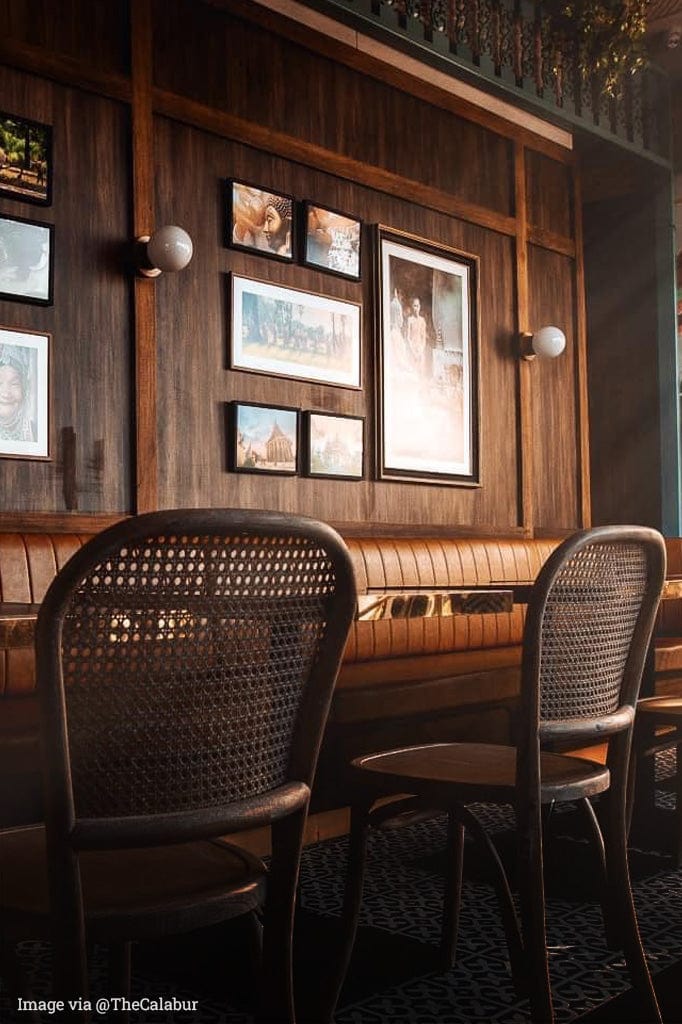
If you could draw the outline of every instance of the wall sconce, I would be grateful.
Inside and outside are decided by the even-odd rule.
[[[563,352],[566,346],[566,338],[564,333],[560,328],[553,326],[544,326],[534,333],[528,332],[521,332],[519,340],[519,355],[526,360],[531,360],[538,356],[542,358],[555,358]]]
[[[141,236],[136,241],[138,248],[137,268],[139,273],[146,277],[153,278],[160,276],[162,272],[174,272],[184,269],[189,263],[193,254],[193,245],[190,235],[181,227],[174,225],[167,225],[155,230],[151,236]]]

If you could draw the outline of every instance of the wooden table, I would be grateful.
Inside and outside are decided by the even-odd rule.
[[[39,604],[29,604],[2,602],[0,606],[0,648],[19,648],[32,646],[34,638],[35,625],[39,608]]]

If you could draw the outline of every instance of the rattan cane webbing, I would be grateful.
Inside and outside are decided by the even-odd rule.
[[[540,720],[600,716],[615,711],[618,706],[624,668],[629,651],[634,627],[641,605],[647,578],[646,555],[640,546],[626,543],[594,543],[577,552],[561,569],[551,588],[541,629],[540,684]]]
[[[62,645],[69,746],[77,815],[89,817],[146,814],[215,806],[264,792],[285,781],[296,714],[325,626],[326,597],[334,587],[333,565],[325,552],[302,538],[168,537],[125,548],[82,580],[65,617]]]

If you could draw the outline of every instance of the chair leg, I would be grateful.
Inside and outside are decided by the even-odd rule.
[[[341,939],[336,959],[331,966],[332,973],[325,987],[324,1004],[321,1008],[319,1024],[332,1024],[337,1004],[349,966],[355,941],[362,897],[366,861],[367,841],[370,827],[369,820],[373,800],[354,804],[351,809],[349,845],[341,923]]]
[[[518,868],[520,905],[523,930],[523,942],[531,1019],[536,1024],[546,1024],[554,1021],[546,940],[544,881],[542,843],[542,817],[539,798],[534,801],[528,801],[516,808],[519,849],[519,861]]]
[[[675,818],[676,822],[675,839],[675,847],[673,853],[674,864],[677,870],[682,866],[682,744],[678,744],[675,748],[676,754],[675,779]]]
[[[263,929],[263,983],[255,1019],[257,1024],[295,1024],[292,954],[296,891],[307,811],[305,807],[272,825],[272,855],[268,877]]]
[[[605,836],[606,859],[610,906],[618,906],[618,921],[622,938],[620,945],[623,949],[634,989],[639,993],[644,1017],[651,1024],[661,1024],[661,1015],[640,936],[631,887],[628,861],[626,829],[625,786],[612,785],[607,804],[607,825]]]
[[[487,832],[473,812],[465,805],[458,805],[450,812],[469,830],[481,852],[486,856],[491,869],[491,880],[498,900],[509,956],[515,992],[519,999],[528,996],[528,981],[521,934],[512,894],[506,872],[495,846]]]
[[[607,949],[612,950],[617,950],[621,948],[621,930],[619,921],[618,906],[613,904],[608,883],[605,845],[601,828],[593,806],[590,800],[586,798],[578,802],[589,829],[589,839],[597,856],[600,880],[599,892]]]
[[[443,970],[447,971],[455,965],[461,897],[464,845],[464,826],[456,817],[451,809],[448,814],[447,841],[443,912],[440,947],[440,953]]]

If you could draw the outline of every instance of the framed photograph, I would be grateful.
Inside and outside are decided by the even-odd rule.
[[[379,272],[377,276],[379,289],[377,305],[380,312],[377,441],[378,477],[387,479],[470,486],[478,484],[478,258],[382,227],[378,229]]]
[[[232,368],[294,378],[357,389],[361,386],[360,304],[232,275],[232,318],[230,364]]]
[[[53,299],[53,245],[54,227],[48,224],[0,215],[0,298],[51,306]]]
[[[306,201],[303,213],[303,238],[304,242],[303,261],[306,265],[356,280],[360,280],[361,232],[361,221],[334,210]]]
[[[49,334],[0,327],[0,456],[29,459],[49,459]]]
[[[47,205],[51,204],[52,188],[52,129],[48,125],[0,112],[0,194],[25,202]]]
[[[229,468],[234,471],[286,475],[295,475],[298,469],[299,431],[299,414],[297,408],[272,406],[256,403],[235,402],[230,403],[228,451]]]
[[[362,479],[364,474],[364,418],[310,411],[305,413],[304,422],[304,437],[305,471],[308,476],[350,479]]]
[[[227,224],[227,244],[234,248],[265,255],[289,262],[294,260],[294,200],[291,196],[255,186],[238,180],[228,180],[226,184]]]

